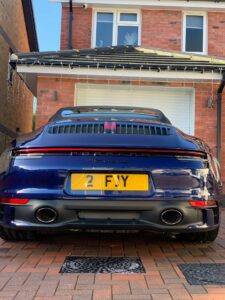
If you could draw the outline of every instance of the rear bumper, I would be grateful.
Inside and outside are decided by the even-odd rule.
[[[0,225],[4,227],[18,229],[43,231],[48,230],[78,229],[82,228],[93,229],[131,229],[135,230],[142,229],[165,232],[192,232],[213,230],[219,226],[220,216],[220,211],[219,207],[209,208],[197,208],[191,207],[187,200],[150,200],[146,201],[140,200],[102,200],[38,200],[32,199],[27,205],[0,205]],[[182,215],[182,220],[177,225],[167,225],[162,221],[161,214],[168,209],[174,209],[179,211]],[[38,209],[47,207],[56,211],[57,215],[56,220],[48,224],[43,223],[38,220],[36,216]]]

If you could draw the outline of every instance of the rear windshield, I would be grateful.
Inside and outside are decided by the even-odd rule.
[[[119,107],[73,107],[71,108],[64,108],[59,110],[49,121],[57,121],[65,119],[76,118],[87,118],[92,117],[100,118],[109,117],[107,116],[118,118],[131,118],[133,119],[138,118],[142,118],[156,120],[166,123],[170,123],[170,122],[161,111],[152,109],[139,108]]]

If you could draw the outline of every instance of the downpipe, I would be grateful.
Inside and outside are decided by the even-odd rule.
[[[222,141],[222,104],[222,94],[224,89],[225,83],[225,72],[223,72],[223,77],[217,93],[217,156],[219,163],[221,163]]]
[[[72,42],[72,33],[73,29],[72,31],[73,27],[73,7],[72,0],[70,0],[69,7],[69,26],[68,41],[68,49],[73,49]]]

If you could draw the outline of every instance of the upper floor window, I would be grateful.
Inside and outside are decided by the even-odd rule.
[[[206,22],[206,16],[203,14],[185,14],[184,16],[183,29],[183,51],[187,52],[191,52],[203,54],[206,54],[207,50],[206,31],[207,33]]]
[[[113,28],[114,18],[113,13],[97,13],[96,35],[96,46],[99,47],[103,47],[112,45],[113,33]]]
[[[139,45],[140,33],[140,18],[138,12],[114,11],[97,11],[95,15],[94,33],[93,40],[93,47],[103,47],[121,45]]]

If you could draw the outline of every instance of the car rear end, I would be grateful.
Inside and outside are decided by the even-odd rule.
[[[187,233],[215,231],[219,225],[219,202],[220,180],[217,166],[210,153],[201,145],[200,141],[184,135],[170,125],[139,121],[116,122],[111,120],[103,122],[88,120],[76,122],[48,124],[40,134],[16,147],[8,155],[8,165],[1,175],[0,185],[1,191],[0,220],[2,228],[33,231],[75,229],[79,228],[120,229],[147,229],[178,234]]]

